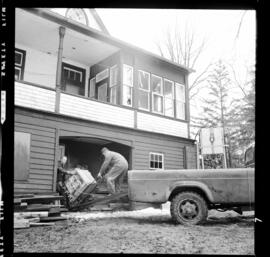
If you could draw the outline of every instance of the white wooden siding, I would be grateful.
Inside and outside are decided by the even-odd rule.
[[[134,126],[134,111],[106,104],[101,103],[87,99],[82,98],[61,93],[60,102],[60,113],[62,114],[94,121],[111,124],[116,125],[133,128]]]
[[[20,106],[41,110],[54,112],[55,110],[55,95],[56,95],[55,91],[48,90],[34,86],[17,82],[15,82],[15,105]]]
[[[188,136],[188,128],[187,123],[182,122],[156,116],[139,112],[137,114],[137,125],[138,129],[144,130],[152,132],[161,133],[169,135],[177,136],[187,138]]]

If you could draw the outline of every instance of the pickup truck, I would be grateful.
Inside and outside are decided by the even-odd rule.
[[[128,192],[129,200],[134,202],[151,203],[157,203],[161,204],[170,201],[171,203],[170,208],[171,216],[176,223],[191,225],[202,223],[206,220],[209,209],[216,209],[223,210],[232,209],[240,211],[247,209],[252,211],[254,204],[254,168],[236,168],[230,169],[180,170],[132,170],[128,171]]]

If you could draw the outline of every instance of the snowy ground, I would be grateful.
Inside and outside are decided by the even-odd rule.
[[[91,213],[83,212],[65,213],[69,220],[59,222],[53,227],[38,227],[16,230],[14,232],[14,252],[71,252],[94,253],[157,253],[190,254],[254,254],[254,212],[246,212],[241,216],[233,211],[221,212],[213,210],[209,212],[208,220],[206,224],[198,226],[187,226],[177,225],[172,222],[169,211],[169,204],[163,205],[162,210],[150,208],[137,211],[101,212]]]

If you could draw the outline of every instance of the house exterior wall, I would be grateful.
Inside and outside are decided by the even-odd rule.
[[[57,163],[57,153],[56,149],[59,142],[59,137],[70,136],[90,137],[106,139],[124,144],[128,146],[132,147],[131,164],[131,169],[149,169],[149,153],[152,152],[164,154],[164,169],[182,169],[186,167],[185,160],[185,147],[194,147],[192,140],[180,138],[172,136],[157,134],[115,126],[73,118],[61,116],[51,113],[51,114],[24,108],[15,108],[15,131],[29,133],[31,137],[29,173],[29,177],[27,181],[15,181],[14,188],[15,192],[44,192],[53,191],[54,182]],[[195,161],[192,165],[196,165]]]

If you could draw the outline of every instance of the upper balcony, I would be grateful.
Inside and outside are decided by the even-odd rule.
[[[170,63],[157,62],[151,56],[147,58],[136,54],[132,51],[118,43],[114,43],[104,39],[100,32],[91,30],[83,25],[49,12],[30,12],[20,9],[16,9],[16,28],[15,83],[15,105],[42,110],[94,121],[137,129],[188,138],[188,127],[189,115],[186,74]],[[59,27],[65,27],[62,50],[59,47]],[[59,51],[62,51],[60,71],[56,69],[59,63]],[[60,89],[55,85],[60,72]]]

